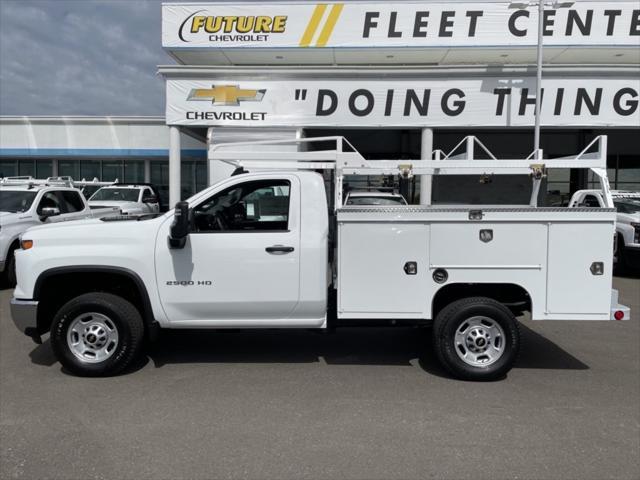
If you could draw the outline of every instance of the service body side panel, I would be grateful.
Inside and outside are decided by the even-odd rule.
[[[507,208],[485,208],[481,220],[470,220],[468,207],[391,207],[342,208],[338,213],[339,249],[338,279],[338,318],[432,318],[432,301],[439,289],[454,284],[514,284],[524,289],[531,298],[533,319],[609,320],[611,292],[612,246],[616,213],[613,209]],[[443,285],[432,280],[435,269],[445,269],[449,277]],[[406,275],[402,267],[410,260],[418,263],[417,276]],[[589,268],[593,262],[603,262],[604,275],[594,275]]]

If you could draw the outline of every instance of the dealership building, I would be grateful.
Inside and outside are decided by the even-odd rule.
[[[525,158],[533,151],[538,33],[538,7],[532,2],[441,1],[273,2],[166,3],[162,7],[162,44],[174,64],[158,67],[167,84],[165,118],[87,118],[5,117],[0,119],[0,174],[66,175],[155,182],[165,191],[165,202],[170,204],[231,173],[227,165],[207,160],[208,147],[222,142],[343,135],[368,159],[429,158],[434,150],[451,151],[465,136],[474,135],[498,158]],[[546,159],[579,153],[598,135],[608,134],[608,166],[612,187],[640,191],[640,7],[637,1],[603,1],[545,2],[542,23],[543,63],[541,121],[541,145]],[[584,173],[558,171],[546,180],[549,203],[565,199],[571,191],[589,186],[591,179]],[[424,203],[428,191],[435,202],[446,198],[449,182],[440,178],[430,188],[425,179],[418,179],[411,198]],[[478,179],[455,179],[473,190]]]

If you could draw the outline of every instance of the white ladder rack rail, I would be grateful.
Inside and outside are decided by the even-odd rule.
[[[100,181],[96,178],[90,181],[83,179],[78,181],[69,176],[49,177],[45,179],[38,179],[28,176],[13,176],[0,179],[0,186],[21,186],[25,185],[31,188],[37,186],[55,186],[74,187],[97,186],[108,186],[118,182],[117,178],[114,182]]]
[[[474,136],[465,137],[448,155],[438,150],[433,152],[434,159],[408,160],[366,160],[343,136],[338,136],[225,143],[209,146],[209,159],[222,161],[235,167],[250,170],[335,170],[335,209],[342,205],[343,176],[348,175],[401,175],[405,177],[416,175],[497,175],[516,174],[531,175],[533,180],[530,206],[537,206],[537,198],[541,180],[546,170],[578,168],[591,169],[599,177],[606,198],[612,203],[606,172],[606,152],[607,136],[597,136],[583,151],[574,156],[542,160],[544,151],[540,150],[523,159],[498,159]],[[298,151],[284,150],[247,151],[245,147],[261,146],[298,145]],[[334,142],[335,148],[327,150],[309,151],[299,151],[300,147],[323,142]],[[479,146],[491,158],[487,160],[475,158],[475,144]],[[464,144],[466,151],[456,153]],[[590,150],[597,145],[597,151]],[[351,150],[345,152],[345,146]]]

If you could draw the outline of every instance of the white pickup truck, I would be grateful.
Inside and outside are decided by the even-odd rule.
[[[111,216],[119,214],[119,210],[112,208],[91,209],[79,189],[74,187],[70,180],[66,179],[51,178],[46,180],[36,180],[29,177],[8,177],[0,181],[0,273],[5,275],[9,285],[15,285],[15,272],[14,253],[19,247],[19,237],[30,227],[44,224],[89,218],[99,216]]]
[[[640,269],[640,193],[628,191],[619,191],[613,190],[611,194],[614,206],[617,210],[616,227],[616,239],[615,252],[617,260],[617,265],[621,270],[630,269]],[[570,208],[586,206],[587,207],[601,208],[606,205],[606,201],[601,190],[579,190],[573,194],[569,203]]]
[[[92,208],[105,207],[117,207],[123,215],[135,215],[159,213],[160,209],[160,204],[159,195],[154,186],[150,184],[132,183],[114,183],[113,185],[105,186],[96,191],[88,200],[89,204]]]
[[[534,200],[546,168],[590,168],[603,176],[603,189],[607,189],[605,138],[595,156],[584,152],[570,159],[549,160],[546,167],[535,160],[480,160],[449,157],[417,161],[367,161],[355,151],[344,151],[347,143],[341,136],[261,143],[273,145],[333,140],[336,150],[245,152],[246,143],[210,147],[210,158],[224,161],[249,172],[232,176],[177,204],[175,210],[154,218],[107,219],[30,229],[22,238],[22,249],[16,254],[18,283],[10,306],[16,327],[37,341],[48,330],[54,354],[69,372],[86,376],[116,374],[140,354],[145,335],[153,337],[158,328],[293,328],[326,329],[344,325],[434,325],[433,346],[441,362],[452,375],[466,379],[484,380],[503,377],[513,365],[521,345],[516,315],[528,310],[533,320],[627,320],[630,309],[617,303],[617,292],[612,290],[612,242],[615,220],[614,208],[539,208],[535,206],[342,206],[344,175],[479,174],[531,174]]]

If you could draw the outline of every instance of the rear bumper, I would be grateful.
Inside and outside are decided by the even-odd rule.
[[[5,268],[5,260],[0,260],[0,272],[3,272]]]
[[[11,300],[11,315],[14,323],[19,330],[26,335],[33,337],[38,336],[37,325],[37,317],[38,301],[30,300],[24,300],[13,298]]]
[[[624,305],[618,304],[618,290],[612,289],[611,301],[611,305],[610,320],[630,320],[630,308]],[[616,318],[616,312],[622,312],[622,318]]]

